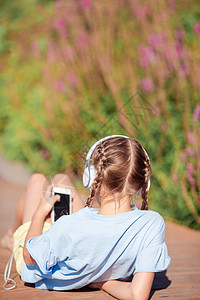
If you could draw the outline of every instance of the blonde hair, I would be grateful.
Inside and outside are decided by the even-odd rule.
[[[90,194],[86,202],[86,206],[91,206],[96,193],[100,188],[103,183],[105,187],[110,193],[123,193],[129,196],[132,196],[141,190],[141,195],[143,199],[141,209],[146,211],[148,208],[148,200],[147,196],[148,192],[148,180],[151,174],[151,169],[149,160],[145,152],[139,142],[134,139],[121,137],[113,137],[101,142],[95,149],[91,158],[94,166],[97,172],[92,185]]]

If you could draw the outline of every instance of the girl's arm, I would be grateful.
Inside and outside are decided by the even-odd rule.
[[[24,260],[27,265],[35,265],[36,263],[34,259],[32,258],[27,249],[26,246],[27,241],[32,238],[38,236],[42,234],[43,225],[46,217],[52,209],[53,206],[56,201],[59,201],[60,197],[59,195],[51,196],[51,192],[52,186],[50,185],[41,200],[38,207],[35,212],[32,219],[30,227],[26,236],[25,243],[24,242],[23,256]]]
[[[152,285],[154,277],[154,273],[144,272],[140,272],[142,273],[136,273],[133,278],[132,282],[125,282],[114,280],[107,281],[103,282],[95,283],[90,284],[89,287],[94,288],[99,288],[120,300],[148,300]]]

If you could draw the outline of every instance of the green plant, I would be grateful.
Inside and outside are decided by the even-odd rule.
[[[16,7],[9,10],[14,12],[13,23],[7,25],[11,17],[4,18],[7,22],[0,37],[3,41],[3,56],[0,62],[3,71],[0,77],[0,98],[2,110],[0,118],[1,146],[10,158],[25,161],[32,170],[50,175],[60,171],[70,170],[75,174],[81,175],[84,164],[78,153],[89,149],[93,141],[110,134],[125,134],[137,138],[147,150],[151,159],[153,171],[151,193],[151,207],[159,211],[167,217],[175,219],[193,228],[200,229],[199,210],[199,172],[200,168],[199,157],[199,73],[200,65],[198,48],[200,43],[200,11],[198,6],[193,5],[189,14],[179,10],[173,1],[165,2],[150,2],[146,0],[141,3],[137,0],[107,2],[103,0],[93,2],[89,0],[75,1],[60,1],[50,2],[44,6],[43,1],[34,1],[24,5],[23,13]],[[23,28],[26,21],[26,32]]]

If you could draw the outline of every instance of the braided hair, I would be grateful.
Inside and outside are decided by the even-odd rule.
[[[144,150],[138,141],[134,139],[121,137],[112,137],[101,142],[95,149],[92,155],[92,163],[97,171],[92,185],[90,194],[85,205],[91,207],[95,196],[103,184],[107,191],[113,194],[118,193],[122,193],[131,197],[139,191],[141,191],[142,201],[141,210],[148,210],[148,200],[147,196],[148,192],[148,180],[151,174],[150,162]]]
[[[91,207],[97,190],[100,188],[103,179],[105,164],[106,166],[106,158],[105,154],[104,143],[102,143],[96,147],[95,151],[96,153],[94,161],[94,166],[97,162],[98,163],[97,172],[92,185],[90,194],[85,205]]]
[[[146,165],[145,172],[144,179],[145,177],[143,188],[142,186],[142,191],[141,195],[143,200],[142,203],[141,209],[144,210],[148,210],[148,197],[147,199],[148,191],[148,180],[150,176],[150,163],[148,158],[146,157],[146,161],[144,161],[145,167]],[[144,155],[146,156],[146,154]]]

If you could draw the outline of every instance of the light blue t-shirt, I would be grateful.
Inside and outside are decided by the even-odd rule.
[[[157,212],[140,210],[133,206],[131,211],[116,215],[102,215],[98,214],[99,210],[86,207],[68,216],[63,216],[54,223],[50,229],[41,235],[27,241],[27,248],[30,254],[37,263],[35,266],[27,266],[24,261],[22,266],[21,277],[24,282],[36,283],[36,288],[58,290],[67,290],[80,288],[92,282],[97,282],[115,279],[123,280],[127,280],[137,272],[157,272],[165,270],[170,265],[170,260],[164,240],[165,230],[165,224],[163,219]]]

